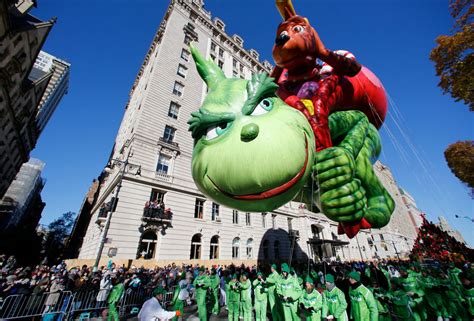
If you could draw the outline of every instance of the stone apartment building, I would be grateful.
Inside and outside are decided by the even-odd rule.
[[[248,213],[232,210],[207,199],[196,187],[191,176],[191,163],[193,140],[187,130],[190,113],[198,109],[206,94],[206,88],[196,71],[188,47],[191,41],[203,55],[214,60],[224,71],[227,77],[240,77],[249,79],[253,73],[272,70],[268,61],[260,62],[258,51],[245,49],[243,40],[239,35],[226,35],[224,22],[218,18],[213,19],[200,0],[172,0],[156,33],[133,85],[109,162],[103,173],[96,200],[90,211],[90,221],[79,252],[78,260],[91,264],[97,255],[108,217],[110,223],[101,259],[102,265],[112,257],[118,264],[142,264],[150,266],[172,262],[220,263],[241,262],[253,263],[259,260],[279,261],[286,260],[300,261],[336,258],[343,260],[379,257],[395,257],[402,249],[395,250],[391,241],[400,242],[404,237],[405,227],[398,232],[389,227],[376,239],[371,236],[374,231],[363,231],[353,240],[337,235],[337,225],[323,215],[310,212],[299,203],[291,202],[271,213]],[[386,180],[397,190],[396,181]],[[403,216],[395,224],[407,222]],[[406,215],[402,210],[395,215]]]

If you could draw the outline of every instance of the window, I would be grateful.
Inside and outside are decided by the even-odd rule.
[[[175,102],[171,102],[169,107],[168,116],[174,119],[177,119],[178,117],[178,116],[180,105]]]
[[[294,219],[290,218],[287,218],[288,225],[288,229],[289,231],[293,230],[292,225],[292,220]]]
[[[219,204],[213,202],[212,205],[211,220],[214,221],[215,221],[218,216],[219,218]]]
[[[200,234],[196,234],[192,237],[191,244],[191,248],[190,259],[201,259],[201,236]]]
[[[211,43],[211,51],[215,51],[217,46],[216,43],[212,42]]]
[[[219,48],[219,57],[222,58],[223,58],[224,54],[224,52],[222,48]]]
[[[265,228],[266,228],[266,213],[262,213],[262,227]]]
[[[174,137],[176,129],[170,126],[166,125],[164,131],[163,138],[165,142],[173,142]]]
[[[183,88],[184,90],[184,85],[178,82],[176,82],[174,83],[173,94],[178,96],[180,97],[182,96]]]
[[[219,68],[222,69],[223,67],[223,61],[219,60],[218,63]]]
[[[156,171],[162,174],[168,174],[169,169],[170,165],[171,157],[163,154],[159,154],[158,162],[157,166]]]
[[[237,61],[234,57],[233,59],[233,68],[236,69],[237,69]]]
[[[383,242],[384,240],[384,238],[382,234],[380,234],[380,238]]]
[[[311,229],[313,236],[313,238],[320,239],[321,239],[323,235],[322,234],[322,228],[319,227],[315,225],[311,225]]]
[[[184,49],[182,49],[181,56],[182,59],[186,61],[189,61],[190,52],[188,50]]]
[[[252,250],[253,246],[253,238],[252,240],[251,238],[247,240],[246,249],[246,253],[247,259],[251,259],[253,256]]]
[[[157,241],[157,237],[155,233],[151,231],[146,231],[143,235],[141,240],[140,243],[138,251],[138,258],[149,259],[150,259],[154,258],[155,254],[156,245]]]
[[[232,244],[232,257],[233,259],[237,259],[239,258],[239,254],[240,240],[239,238],[234,238]]]
[[[196,199],[195,204],[194,218],[203,219],[204,201],[205,200],[200,199]]]
[[[239,224],[239,214],[237,210],[233,210],[233,224]]]
[[[238,72],[235,70],[233,70],[233,75],[231,75],[235,78],[238,78]]]
[[[250,213],[248,211],[246,214],[246,225],[249,226],[251,225]]]
[[[275,229],[277,228],[276,223],[276,214],[272,214],[272,228]]]
[[[190,36],[189,35],[185,35],[184,42],[185,44],[189,46],[192,40]]]
[[[281,259],[280,258],[280,243],[277,239],[274,243],[274,258],[277,260]]]
[[[219,257],[219,237],[216,235],[212,237],[210,243],[210,257],[208,257],[212,260],[213,259],[218,259]]]
[[[185,78],[187,73],[187,69],[184,65],[180,64],[178,66],[177,74],[182,77]]]
[[[268,240],[264,240],[263,243],[263,255],[265,260],[268,260],[269,258],[269,242]]]
[[[158,204],[164,201],[165,192],[159,190],[153,189],[150,196],[150,202],[154,202],[154,201],[158,202]]]

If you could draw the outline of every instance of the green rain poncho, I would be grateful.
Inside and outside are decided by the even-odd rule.
[[[243,309],[243,317],[244,321],[251,321],[252,319],[252,310],[251,289],[251,284],[250,280],[246,279],[245,281],[241,281],[239,285],[241,293],[240,298],[241,305]]]
[[[211,298],[212,313],[214,314],[218,314],[219,312],[219,306],[218,295],[220,280],[219,276],[216,274],[214,274],[209,277],[210,278]]]
[[[350,289],[349,295],[351,299],[351,318],[355,321],[378,321],[378,311],[376,302],[373,295],[371,291],[364,286],[365,285],[360,284],[356,289]]]
[[[211,285],[211,283],[208,275],[203,274],[201,275],[200,275],[194,280],[193,285],[196,289],[196,303],[197,301],[199,319],[202,321],[206,321],[207,320],[207,316],[206,299],[207,290]]]
[[[299,303],[303,310],[303,314],[307,320],[316,321],[321,321],[322,310],[323,302],[323,298],[321,294],[317,290],[313,289],[309,294],[305,289],[299,299]]]
[[[107,320],[110,321],[114,320],[115,321],[119,321],[119,316],[116,307],[117,302],[119,301],[124,291],[124,285],[121,283],[117,283],[113,288],[110,293],[108,297],[109,311]]]
[[[331,291],[327,290],[324,290],[323,295],[325,300],[325,304],[323,308],[322,315],[324,317],[331,315],[338,321],[347,321],[348,319],[346,310],[347,308],[347,304],[344,293],[338,288],[335,286]]]
[[[277,321],[281,320],[281,313],[280,306],[276,292],[276,288],[279,282],[281,277],[278,273],[279,272],[274,271],[267,277],[266,282],[268,290],[268,301],[270,309],[270,311],[272,315],[272,320]],[[271,266],[276,269],[275,265]]]
[[[391,302],[392,302],[392,306],[393,312],[398,320],[403,321],[411,321],[415,320],[411,312],[410,305],[410,300],[406,292],[401,289],[397,289],[389,292],[388,296]]]
[[[301,289],[296,278],[288,274],[287,278],[281,277],[277,287],[276,291],[282,303],[284,320],[288,321],[301,320],[297,313],[297,304],[298,300],[301,295]],[[289,269],[287,265],[283,263],[282,268],[282,272],[285,272],[289,273]]]
[[[239,314],[240,300],[241,294],[239,286],[238,287],[239,282],[235,280],[236,276],[234,275],[232,280],[229,281],[226,285],[226,298],[228,310],[228,320],[231,321],[238,321],[239,319]]]
[[[266,314],[268,298],[268,290],[266,286],[265,285],[265,281],[257,279],[253,281],[254,297],[254,301],[255,317],[256,321],[266,321]]]

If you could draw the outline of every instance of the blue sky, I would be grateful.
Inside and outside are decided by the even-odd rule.
[[[297,12],[309,18],[328,48],[351,50],[360,62],[374,71],[384,84],[392,102],[382,133],[384,151],[381,160],[391,168],[399,184],[415,197],[419,208],[426,212],[430,220],[437,220],[438,215],[444,215],[453,227],[461,231],[470,244],[474,244],[473,223],[465,219],[456,219],[455,215],[473,217],[473,201],[468,195],[468,189],[452,175],[444,160],[443,151],[449,144],[459,140],[473,139],[474,128],[473,117],[466,106],[441,93],[429,55],[438,35],[448,33],[452,26],[447,0],[362,0],[355,2],[348,0],[293,0]],[[42,134],[32,155],[46,162],[44,176],[48,179],[42,196],[47,204],[43,214],[42,223],[46,224],[66,211],[78,211],[84,196],[93,178],[97,177],[107,161],[128,99],[128,94],[151,41],[168,4],[168,0],[113,0],[105,1],[83,0],[39,0],[32,14],[42,19],[58,18],[44,46],[43,50],[72,63],[70,89]],[[226,31],[230,34],[236,33],[242,36],[245,48],[258,50],[262,58],[272,62],[271,49],[280,18],[273,1],[229,0],[206,0],[206,8],[226,23]]]

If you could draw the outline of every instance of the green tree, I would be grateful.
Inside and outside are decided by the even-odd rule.
[[[67,238],[70,234],[75,220],[76,213],[72,212],[68,212],[63,214],[57,219],[52,222],[48,225],[46,235],[44,239],[43,248],[44,254],[47,259],[49,264],[54,263],[61,260],[63,256],[64,251]]]
[[[438,45],[431,51],[430,58],[435,64],[436,73],[440,78],[439,86],[441,87],[444,93],[450,93],[453,98],[457,101],[464,101],[469,107],[472,112],[474,109],[474,28],[474,3],[470,0],[450,0],[450,12],[455,21],[452,35],[440,35],[436,40]]]
[[[457,177],[463,182],[467,184],[471,188],[471,192],[474,188],[474,141],[459,141],[450,145],[449,145],[444,154],[449,167],[456,177]]]

